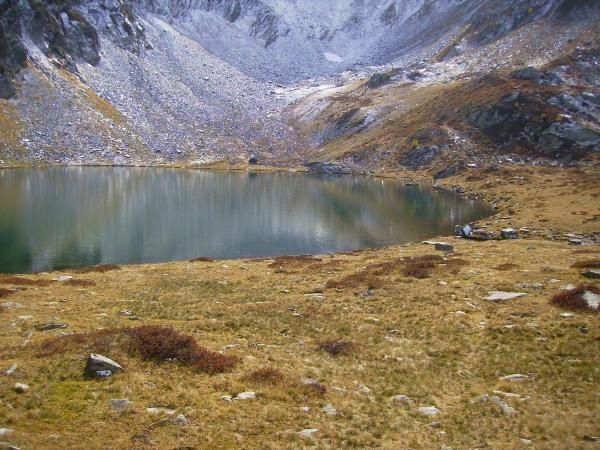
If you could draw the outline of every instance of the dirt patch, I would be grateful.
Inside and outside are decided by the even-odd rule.
[[[48,286],[53,282],[50,280],[36,279],[32,279],[23,277],[11,276],[0,276],[0,284],[22,285],[29,286]]]
[[[331,340],[325,341],[319,344],[318,347],[319,350],[327,353],[333,356],[344,356],[354,354],[357,350],[357,346],[354,342],[346,340],[340,339],[342,340]]]

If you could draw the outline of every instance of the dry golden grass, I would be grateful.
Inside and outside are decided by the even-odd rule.
[[[562,284],[581,284],[580,270],[570,267],[580,259],[566,243],[537,240],[476,242],[452,240],[461,259],[470,261],[453,275],[441,261],[426,279],[404,275],[406,263],[430,254],[430,245],[415,244],[334,256],[337,263],[326,270],[307,268],[331,261],[303,261],[299,271],[278,273],[271,260],[243,261],[244,270],[235,262],[223,266],[208,262],[123,266],[120,270],[85,274],[96,286],[38,285],[11,294],[11,305],[0,314],[0,367],[4,370],[16,362],[19,366],[13,375],[2,377],[0,396],[7,408],[0,409],[0,426],[16,430],[3,438],[24,448],[56,448],[58,434],[61,448],[126,448],[146,442],[145,447],[248,448],[340,447],[425,448],[470,448],[485,445],[491,448],[522,448],[521,439],[532,439],[536,448],[591,448],[582,436],[597,434],[598,403],[592,394],[598,384],[600,316],[592,313],[566,317],[549,301]],[[114,331],[148,326],[167,327],[240,362],[227,373],[209,375],[184,364],[143,357],[139,350],[132,350],[128,335]],[[368,296],[357,296],[353,290],[324,289],[334,269],[338,279],[368,270],[382,285]],[[83,378],[86,356],[93,350],[119,361],[127,370],[102,381]],[[542,282],[543,290],[525,289],[527,296],[504,303],[493,303],[483,299],[491,289],[522,290],[521,283]],[[519,413],[505,417],[493,403],[472,402],[476,396],[497,390],[520,395],[504,399]],[[170,407],[188,416],[189,425],[181,426],[168,419],[153,427],[161,418],[145,412],[146,407]],[[334,358],[319,346],[351,341],[357,350]],[[108,401],[113,398],[129,398],[133,406],[125,413],[112,412]],[[258,393],[255,400],[225,402],[220,397],[250,390]],[[53,320],[68,323],[68,329],[40,332],[34,325]],[[415,407],[435,405],[443,412],[435,419],[419,415]],[[411,396],[415,403],[396,407],[388,398],[398,394]],[[529,375],[521,384],[502,381],[499,377],[514,373]],[[320,429],[313,439],[302,438],[296,433],[306,428]],[[496,267],[508,261],[526,270],[496,271]],[[31,388],[21,395],[12,390],[14,382],[26,382]],[[339,411],[334,417],[321,412],[319,408],[330,403]],[[131,309],[141,321],[133,322],[122,311]],[[27,276],[34,280],[57,276],[51,274]],[[439,428],[428,427],[433,420],[441,422]],[[316,380],[305,384],[303,378]]]

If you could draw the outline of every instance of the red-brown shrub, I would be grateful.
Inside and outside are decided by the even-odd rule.
[[[594,259],[592,260],[588,260],[578,261],[571,266],[573,268],[596,268],[596,269],[600,268],[600,260],[598,259]]]
[[[239,361],[236,357],[220,354],[199,346],[193,337],[179,332],[172,328],[152,325],[148,325],[140,327],[126,329],[122,331],[131,338],[131,348],[145,359],[151,359],[159,361],[174,360],[181,362],[208,373],[217,373],[225,371],[233,367]]]
[[[600,287],[593,285],[580,285],[572,289],[563,290],[553,296],[550,303],[563,308],[574,310],[584,310],[600,312],[600,309],[591,309],[583,296],[586,291],[589,291],[600,296]]]
[[[260,368],[251,372],[243,377],[244,381],[256,384],[263,385],[273,385],[282,384],[286,379],[285,373],[278,369],[269,367]]]

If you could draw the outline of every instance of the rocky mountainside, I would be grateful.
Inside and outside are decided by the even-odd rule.
[[[332,117],[305,115],[303,110],[319,108],[329,94],[345,84],[344,92],[350,92],[375,72],[369,86],[400,82],[401,74],[424,71],[427,85],[496,70],[506,60],[511,68],[544,64],[566,52],[564,33],[543,32],[533,48],[509,43],[521,35],[531,36],[541,26],[571,31],[566,39],[578,39],[582,31],[598,24],[598,3],[592,0],[332,0],[327,2],[303,0],[0,0],[0,105],[0,159],[4,165],[25,162],[106,164],[207,163],[219,160],[245,161],[253,155],[270,164],[289,164],[319,157],[318,147],[340,136],[355,136],[353,123],[361,116],[360,131],[379,121],[395,100],[390,97],[380,108],[362,109],[358,115],[350,109],[341,112],[341,123],[326,125]],[[466,122],[481,129],[487,120],[485,115]],[[378,92],[373,90],[362,96],[377,105]],[[591,114],[592,134],[597,119]],[[318,90],[320,98],[305,95]],[[305,98],[291,107],[287,106],[300,97]]]

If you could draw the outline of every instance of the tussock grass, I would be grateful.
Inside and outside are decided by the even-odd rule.
[[[357,351],[358,346],[354,342],[342,339],[329,340],[319,343],[318,348],[319,350],[327,353],[332,356],[345,356],[353,354]]]
[[[242,380],[249,383],[257,385],[279,385],[285,383],[288,378],[284,372],[279,369],[270,367],[263,367],[255,370],[243,376]]]

